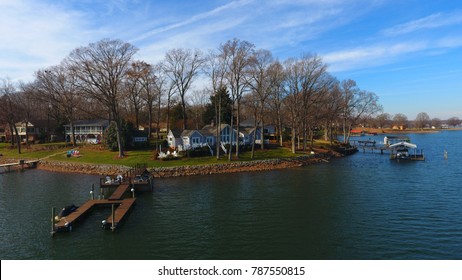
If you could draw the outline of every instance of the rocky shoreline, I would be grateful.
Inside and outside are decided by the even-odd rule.
[[[330,153],[322,153],[314,155],[305,155],[296,157],[275,159],[258,160],[245,162],[236,162],[215,164],[186,166],[168,167],[148,168],[155,178],[161,178],[185,176],[229,173],[242,172],[249,172],[270,170],[290,168],[309,165],[319,163],[326,163],[333,157],[338,157],[341,155]],[[74,163],[57,161],[41,160],[38,169],[56,172],[65,172],[86,174],[99,175],[110,175],[123,174],[131,168],[119,165]]]

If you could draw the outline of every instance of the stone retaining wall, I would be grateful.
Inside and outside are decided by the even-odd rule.
[[[57,161],[41,160],[38,166],[39,169],[44,170],[58,172],[64,172],[77,173],[98,175],[102,175],[111,174],[109,175],[118,174],[122,174],[129,170],[130,168],[126,166],[118,165],[100,165],[80,163],[65,162]]]
[[[301,157],[282,159],[261,160],[246,162],[235,162],[220,164],[204,165],[186,166],[159,168],[154,168],[149,171],[156,177],[172,177],[196,175],[218,174],[225,173],[246,172],[270,170],[281,169],[307,165],[327,161],[326,157],[321,157],[305,156]]]
[[[280,169],[307,165],[322,162],[326,162],[331,156],[326,154],[316,154],[318,155],[303,156],[291,158],[278,159],[260,160],[245,162],[235,162],[219,164],[203,165],[151,168],[149,171],[157,178],[176,177],[180,176],[201,175],[226,173],[258,171]],[[126,166],[116,165],[101,165],[43,160],[39,164],[38,168],[44,170],[60,172],[66,172],[101,175],[108,175],[122,174],[131,168]]]

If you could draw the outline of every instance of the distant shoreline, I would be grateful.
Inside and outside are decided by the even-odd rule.
[[[387,134],[426,134],[439,133],[443,131],[458,131],[462,130],[462,128],[439,129],[409,129],[401,130],[381,129],[361,128],[357,128],[358,130],[362,130],[367,133],[374,133],[382,135]]]

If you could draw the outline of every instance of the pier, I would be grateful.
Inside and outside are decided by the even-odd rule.
[[[12,163],[0,164],[0,173],[10,172],[10,171],[18,169],[22,170],[28,168],[36,168],[40,160],[36,159],[38,160],[19,160],[18,162]]]
[[[389,145],[386,144],[378,146],[376,145],[376,141],[372,140],[360,141],[354,141],[353,144],[358,150],[362,150],[363,154],[367,151],[372,152],[370,153],[380,152],[381,155],[386,153],[390,155],[390,159],[394,160],[405,159],[413,161],[424,161],[425,157],[422,149],[418,150],[416,145],[410,143],[408,137],[406,142],[403,138],[399,138],[402,142],[397,143]],[[408,152],[407,148],[408,149],[412,149],[414,152]],[[405,151],[405,153],[402,152]]]
[[[153,178],[147,170],[145,165],[139,165],[134,168],[130,169],[125,175],[130,177],[125,177],[119,174],[115,179],[108,176],[100,179],[100,196],[95,200],[94,185],[90,190],[91,199],[84,203],[73,212],[57,220],[55,216],[55,208],[52,209],[52,227],[51,234],[53,235],[59,232],[70,232],[76,223],[80,222],[85,217],[90,214],[95,207],[112,207],[111,215],[106,219],[102,221],[102,228],[107,229],[116,230],[126,218],[136,203],[135,192],[149,190],[153,190]],[[105,192],[112,192],[109,197],[105,200]]]

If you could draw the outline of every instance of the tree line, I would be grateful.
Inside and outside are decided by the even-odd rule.
[[[149,138],[155,134],[158,139],[161,126],[165,124],[167,131],[174,127],[185,129],[202,126],[213,122],[217,129],[217,140],[220,141],[220,128],[225,122],[239,131],[242,118],[253,118],[255,127],[262,127],[260,139],[264,139],[264,128],[267,123],[275,124],[280,145],[283,144],[284,131],[288,131],[292,151],[309,149],[316,131],[322,127],[326,139],[335,140],[337,131],[343,131],[343,141],[348,144],[351,128],[377,116],[377,122],[389,120],[385,114],[377,115],[383,111],[375,93],[360,89],[354,80],[340,81],[328,72],[328,67],[319,56],[312,54],[303,54],[299,57],[279,61],[269,50],[257,49],[254,44],[244,40],[234,39],[226,41],[213,50],[206,51],[179,48],[169,50],[161,61],[152,63],[136,59],[137,48],[129,43],[118,40],[104,39],[87,46],[76,48],[58,65],[36,70],[33,81],[15,84],[5,77],[0,88],[0,121],[7,124],[18,136],[16,123],[39,118],[50,118],[61,124],[70,124],[72,133],[71,141],[75,144],[74,121],[84,118],[108,118],[116,127],[119,157],[125,156],[121,132],[124,119],[132,121],[137,129],[140,124],[147,124]],[[239,157],[239,145],[231,146],[228,156],[231,161],[232,153]],[[201,90],[194,89],[193,84],[199,85]],[[217,157],[221,156],[217,143]]]

